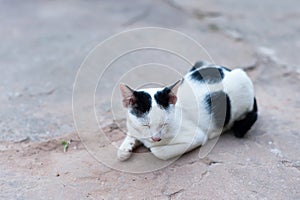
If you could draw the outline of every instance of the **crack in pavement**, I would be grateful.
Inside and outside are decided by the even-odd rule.
[[[169,200],[174,198],[175,197],[180,193],[182,193],[188,189],[185,187],[180,188],[173,192],[169,193],[167,192],[169,188],[168,184],[169,185],[173,185],[172,184],[170,181],[170,175],[167,173],[166,172],[167,177],[161,191],[162,195],[167,197]],[[207,167],[201,174],[199,178],[200,183],[201,182],[203,181],[205,177],[209,175],[209,170],[210,166],[215,165],[213,164],[222,163],[220,162],[209,160],[211,161],[207,163]],[[197,161],[188,162],[188,163],[181,165],[177,165],[175,164],[173,168],[169,168],[171,169],[175,169],[180,167],[184,167],[185,166],[194,164],[200,161],[201,160],[197,160]]]
[[[223,14],[219,12],[213,11],[205,11],[197,9],[192,10],[190,11],[179,5],[174,2],[175,1],[169,0],[163,0],[161,1],[173,8],[184,13],[193,18],[198,20],[202,20],[206,18],[214,18],[218,17],[223,16]]]
[[[178,194],[184,191],[184,189],[181,189],[179,190],[167,195],[168,199],[170,199],[170,200]]]
[[[285,167],[294,168],[300,171],[300,161],[296,161],[286,160],[280,160],[279,162],[285,166]]]
[[[223,162],[221,161],[216,161],[211,159],[207,157],[201,160],[200,161],[205,164],[209,166],[219,164],[223,164]]]

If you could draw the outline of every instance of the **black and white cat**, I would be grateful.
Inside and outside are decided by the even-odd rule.
[[[244,71],[240,69],[231,70],[221,66],[218,66],[201,61],[196,63],[194,67],[179,81],[169,87],[161,88],[151,88],[135,90],[124,84],[120,84],[120,89],[123,99],[123,104],[127,111],[127,127],[128,131],[126,136],[118,151],[118,159],[123,161],[129,158],[134,148],[141,143],[148,147],[155,156],[161,159],[166,160],[180,155],[206,143],[208,139],[216,137],[228,129],[232,129],[236,137],[243,137],[257,119],[257,106],[252,83]]]

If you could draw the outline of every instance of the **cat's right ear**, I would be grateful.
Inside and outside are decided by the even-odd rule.
[[[133,105],[135,101],[134,90],[129,87],[128,85],[121,83],[120,83],[119,87],[121,92],[122,98],[123,106],[127,108]]]
[[[169,98],[169,104],[173,104],[175,105],[177,101],[177,92],[179,87],[182,83],[182,79],[180,80],[179,80],[172,85],[167,88],[170,89]]]

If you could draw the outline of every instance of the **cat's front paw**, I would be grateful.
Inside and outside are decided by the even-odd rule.
[[[130,158],[128,157],[130,157],[132,153],[130,149],[119,149],[117,155],[117,156],[120,161],[124,161],[128,159]]]

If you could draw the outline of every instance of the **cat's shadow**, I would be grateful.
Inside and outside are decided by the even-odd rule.
[[[214,146],[219,144],[220,142],[220,145],[227,144],[225,145],[230,145],[226,143],[228,143],[233,140],[234,141],[239,142],[237,141],[242,141],[249,138],[247,133],[243,138],[239,138],[235,137],[232,131],[230,130],[227,131],[221,134],[216,140],[217,140]],[[151,152],[149,148],[145,147],[142,143],[140,146],[135,149],[134,149],[133,153],[147,153]],[[195,152],[199,152],[200,148],[206,148],[206,146],[199,146],[198,148],[194,149],[191,151],[184,154],[183,156],[186,156],[188,154],[194,154]],[[209,140],[208,143],[209,145],[211,142],[211,140]],[[212,148],[214,148],[213,146]]]

